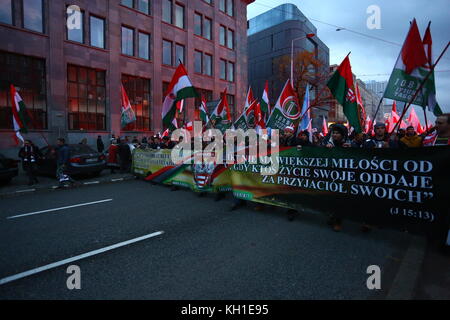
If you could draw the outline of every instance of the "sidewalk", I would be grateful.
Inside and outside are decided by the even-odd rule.
[[[54,178],[47,176],[37,176],[39,183],[32,186],[28,185],[28,178],[22,168],[21,164],[19,164],[19,172],[18,176],[14,177],[10,183],[6,184],[0,184],[0,199],[6,197],[16,196],[24,193],[33,192],[54,190],[58,185],[58,181]],[[104,169],[99,176],[94,177],[92,176],[85,176],[75,177],[75,179],[79,184],[80,186],[109,183],[132,179],[136,178],[130,173],[121,174],[119,173],[111,174],[109,169]]]

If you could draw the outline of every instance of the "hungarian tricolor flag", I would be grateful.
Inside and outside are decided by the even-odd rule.
[[[27,124],[29,118],[27,112],[26,107],[21,97],[16,91],[15,87],[11,83],[10,90],[12,105],[13,125],[15,133],[17,138],[24,143],[24,139],[20,133],[28,133]]]
[[[132,122],[136,121],[136,117],[129,100],[125,90],[122,84],[121,85],[121,127],[123,128],[128,124]]]
[[[426,55],[415,18],[411,23],[410,28],[387,85],[385,92],[383,96],[387,98],[408,103],[412,98],[423,80],[429,72],[426,67],[429,62]],[[425,107],[428,103],[429,94],[434,90],[434,78],[429,77],[422,90],[423,91],[418,93],[412,104],[418,105]]]
[[[434,69],[432,73],[427,81],[428,86],[425,90],[425,96],[428,92],[427,100],[427,104],[430,111],[436,116],[442,115],[442,111],[436,100],[436,93],[435,84]],[[429,71],[433,65],[432,48],[432,39],[431,35],[430,26],[431,22],[429,22],[428,26],[425,33],[423,40],[424,49],[428,60],[425,69]]]
[[[267,120],[269,116],[270,112],[269,98],[268,95],[268,82],[267,79],[265,85],[264,90],[262,95],[262,99],[260,103],[261,109],[262,112],[265,120]]]
[[[197,97],[198,95],[190,80],[184,67],[182,63],[180,63],[177,68],[169,85],[167,90],[163,104],[162,113],[162,120],[164,128],[168,128],[172,130],[176,128],[174,121],[177,109],[176,102],[190,97]]]
[[[203,124],[207,124],[209,121],[209,119],[207,111],[206,100],[204,96],[202,94],[201,99],[201,104],[199,108],[200,114],[200,120],[201,120]]]
[[[327,85],[335,99],[343,106],[343,111],[347,118],[350,125],[354,128],[356,133],[362,132],[362,123],[365,121],[361,119],[363,115],[357,103],[356,91],[353,79],[353,76],[348,54],[336,71],[327,83]]]
[[[294,126],[300,117],[301,111],[297,97],[296,93],[292,87],[290,80],[287,80],[277,101],[267,122],[266,126],[269,128],[283,130],[289,126]]]
[[[221,130],[223,132],[231,126],[231,117],[228,103],[227,98],[227,89],[225,88],[224,92],[221,94],[221,98],[211,116],[211,121],[214,121],[214,127],[217,129]]]

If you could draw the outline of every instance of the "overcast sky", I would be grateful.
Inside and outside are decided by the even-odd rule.
[[[433,56],[435,61],[450,39],[450,0],[326,0],[293,0],[289,1],[277,0],[257,0],[246,8],[248,20],[283,3],[291,3],[295,5],[307,16],[317,29],[317,35],[330,49],[330,64],[339,64],[350,50],[351,52],[350,59],[353,73],[363,81],[372,80],[382,81],[388,80],[409,28],[409,21],[416,18],[422,38],[430,19],[433,44]],[[437,66],[435,76],[437,88],[437,100],[444,112],[450,112],[450,47]],[[370,5],[376,5],[380,8],[381,16],[381,29],[369,29],[366,22],[371,15],[365,12]],[[420,107],[415,106],[416,111],[420,118],[423,119],[423,113]],[[370,36],[386,40],[386,42],[357,34],[355,32],[363,33]],[[336,27],[330,26],[325,23],[339,26],[350,30],[336,31]],[[426,113],[433,122],[434,118],[431,113]]]

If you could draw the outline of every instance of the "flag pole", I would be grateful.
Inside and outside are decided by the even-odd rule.
[[[391,134],[394,132],[397,127],[401,122],[403,118],[413,101],[414,101],[418,94],[422,89],[424,85],[433,72],[436,66],[448,48],[450,44],[450,40],[444,49],[434,64],[434,65],[431,66],[430,70],[424,79],[421,83],[419,87],[404,109],[401,116],[399,120],[395,125],[393,129],[390,133]]]
[[[426,112],[425,108],[423,108],[424,116],[425,120],[426,132],[428,131],[428,124]]]
[[[381,97],[380,101],[379,102],[378,106],[374,115],[373,116],[372,122],[373,120],[374,122],[379,111],[379,109],[381,105],[384,98],[385,97]]]

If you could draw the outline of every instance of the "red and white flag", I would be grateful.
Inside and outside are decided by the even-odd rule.
[[[27,126],[27,120],[28,118],[25,104],[13,85],[10,85],[10,90],[12,105],[13,125],[15,133],[16,143],[19,139],[24,144],[24,139],[21,133],[28,133]]]

